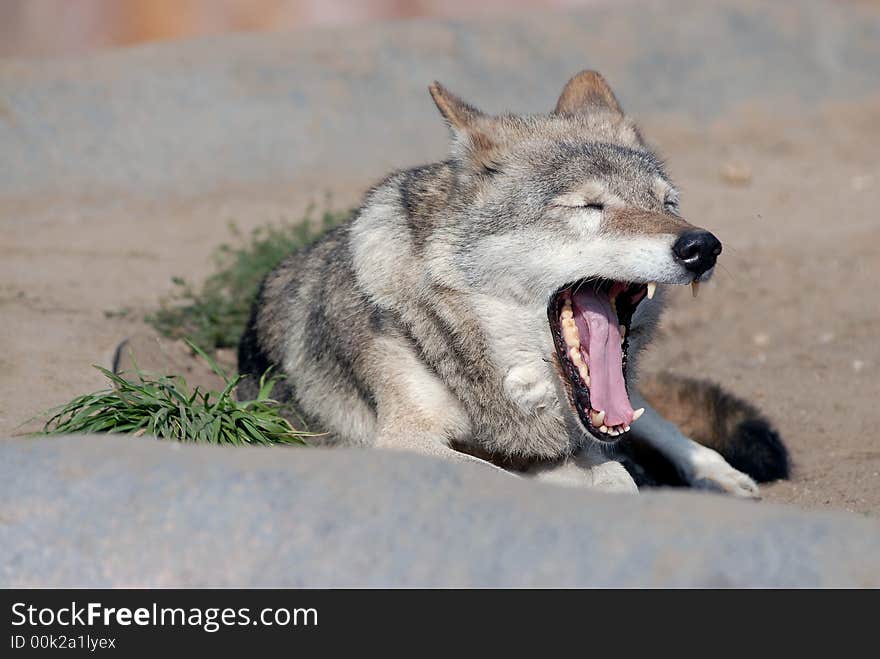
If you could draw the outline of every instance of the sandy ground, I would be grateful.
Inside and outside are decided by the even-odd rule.
[[[718,274],[695,301],[686,290],[676,290],[659,339],[644,366],[710,377],[759,404],[780,429],[792,453],[795,469],[792,480],[763,487],[764,499],[815,509],[824,507],[880,515],[880,408],[876,381],[880,366],[880,307],[874,286],[880,279],[880,225],[876,209],[880,200],[880,100],[771,113],[742,108],[707,128],[694,128],[680,117],[647,117],[643,122],[647,135],[659,146],[683,192],[683,212],[693,222],[713,229],[725,244]],[[141,319],[171,288],[172,274],[198,279],[210,271],[209,252],[226,238],[227,221],[246,228],[295,216],[316,194],[280,185],[273,189],[229,190],[188,202],[107,205],[83,198],[60,205],[0,203],[4,229],[0,255],[0,436],[35,428],[36,423],[21,424],[40,411],[104,384],[90,363],[108,363],[119,340],[148,329]],[[336,201],[340,207],[354,202],[372,181],[363,179],[337,188]],[[27,223],[14,221],[21,213],[30,217]],[[127,316],[107,315],[127,308]]]

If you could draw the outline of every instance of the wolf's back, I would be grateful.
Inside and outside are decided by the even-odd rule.
[[[683,434],[697,442],[718,452],[735,468],[747,474],[759,483],[788,477],[790,470],[789,454],[778,433],[753,405],[725,391],[715,383],[705,380],[662,373],[639,378],[640,391],[658,413],[679,427]],[[668,463],[658,454],[647,454],[644,448],[635,448],[634,442],[624,442],[623,451],[635,464],[631,464],[642,483],[663,484],[678,484],[678,478]],[[632,429],[637,434],[637,423]]]
[[[302,395],[312,392],[319,396],[327,390],[357,398],[370,398],[368,393],[348,390],[358,383],[356,369],[358,337],[367,336],[370,330],[371,310],[355,287],[348,241],[349,222],[334,229],[310,246],[291,254],[263,280],[260,286],[251,314],[238,348],[238,370],[246,377],[236,391],[240,400],[255,396],[260,378],[270,367],[272,376],[280,376],[272,397],[283,403],[301,402]],[[299,407],[297,411],[310,417],[310,411]],[[296,391],[307,384],[309,388]]]

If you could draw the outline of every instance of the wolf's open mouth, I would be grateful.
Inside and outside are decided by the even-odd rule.
[[[645,410],[633,410],[626,388],[626,365],[629,327],[638,304],[647,297],[653,297],[656,284],[633,284],[602,279],[581,281],[565,286],[553,295],[548,306],[549,321],[558,357],[560,372],[571,404],[586,429],[599,440],[612,441],[623,432],[629,431],[631,425]]]

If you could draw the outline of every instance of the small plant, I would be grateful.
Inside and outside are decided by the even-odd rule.
[[[261,280],[288,255],[311,244],[328,230],[338,225],[349,216],[349,212],[325,211],[317,221],[313,217],[314,209],[310,208],[301,222],[262,227],[253,230],[248,239],[244,240],[233,224],[230,228],[239,239],[240,246],[221,245],[214,254],[215,270],[198,289],[180,277],[172,280],[177,289],[170,298],[162,302],[160,309],[145,320],[165,336],[172,338],[188,338],[212,354],[216,349],[236,346],[247,322]]]
[[[137,380],[130,380],[96,365],[112,384],[111,388],[78,397],[66,404],[48,412],[51,416],[40,434],[54,435],[76,433],[130,433],[136,435],[146,434],[172,440],[230,445],[305,444],[305,439],[313,434],[295,429],[280,413],[280,405],[269,397],[276,379],[265,375],[261,378],[258,396],[250,401],[237,401],[233,391],[244,376],[229,377],[215,361],[193,343],[188,341],[190,348],[205,360],[216,374],[223,378],[226,387],[221,391],[201,391],[198,386],[190,390],[183,376],[152,376],[135,367]]]

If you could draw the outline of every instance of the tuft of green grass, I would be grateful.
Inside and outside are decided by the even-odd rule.
[[[221,391],[203,391],[197,386],[191,390],[183,377],[174,375],[152,376],[135,367],[137,380],[129,380],[99,366],[95,366],[113,385],[108,389],[81,396],[48,412],[51,416],[39,434],[54,435],[77,433],[128,433],[136,435],[146,434],[172,440],[230,445],[306,444],[305,439],[313,434],[295,429],[280,413],[280,404],[269,397],[276,380],[265,373],[261,379],[257,398],[249,401],[237,401],[234,395],[235,388],[244,376],[229,377],[210,356],[188,340],[190,348],[205,360],[216,374],[223,378],[226,387]]]
[[[299,223],[284,222],[277,226],[267,226],[254,229],[248,237],[242,236],[233,224],[230,228],[238,239],[238,246],[223,244],[214,253],[215,271],[199,288],[180,278],[171,279],[177,288],[170,297],[162,302],[158,311],[146,317],[146,321],[165,336],[172,338],[187,338],[212,353],[219,348],[236,347],[245,327],[260,283],[265,276],[290,254],[311,244],[327,231],[343,222],[350,215],[350,211],[326,211],[315,219],[313,206]]]

